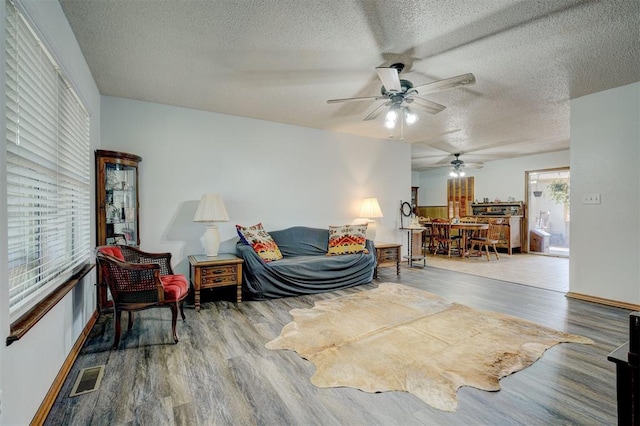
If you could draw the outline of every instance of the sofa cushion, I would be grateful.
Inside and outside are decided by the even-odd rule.
[[[322,256],[326,255],[328,250],[329,233],[328,229],[311,228],[301,226],[297,226],[281,230],[271,231],[270,234],[278,246],[284,258],[295,256],[317,255]]]
[[[250,227],[244,227],[236,224],[236,227],[239,237],[245,244],[250,245],[259,256],[266,262],[282,259],[282,255],[276,243],[269,234],[263,227],[261,223],[259,223]]]
[[[367,224],[354,224],[339,226],[329,226],[329,232],[328,255],[336,255],[360,253],[365,251]]]

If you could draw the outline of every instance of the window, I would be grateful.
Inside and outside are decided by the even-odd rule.
[[[55,61],[21,13],[8,0],[6,4],[6,147],[8,262],[10,319],[14,321],[29,310],[67,280],[90,259],[90,166],[89,119],[87,112]]]

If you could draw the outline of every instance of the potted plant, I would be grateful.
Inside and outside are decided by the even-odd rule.
[[[565,180],[558,179],[551,182],[547,187],[550,192],[550,196],[555,202],[564,206],[565,220],[568,220],[568,215],[570,203],[570,191],[569,182]]]

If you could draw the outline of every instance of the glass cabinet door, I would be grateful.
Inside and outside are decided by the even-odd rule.
[[[139,202],[138,165],[142,161],[141,157],[131,154],[112,151],[96,150],[96,180],[97,246],[117,244],[140,246],[139,223]]]
[[[108,163],[104,165],[106,169],[104,187],[105,185],[105,210],[106,244],[123,244],[137,246],[139,241],[137,220],[138,216],[137,205],[137,168],[117,163]]]

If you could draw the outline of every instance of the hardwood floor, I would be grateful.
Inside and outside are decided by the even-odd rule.
[[[128,424],[169,425],[362,425],[561,424],[616,425],[615,366],[606,359],[608,354],[628,339],[628,311],[567,298],[557,292],[429,267],[410,269],[404,266],[398,278],[394,268],[380,268],[378,279],[369,285],[318,295],[236,304],[226,301],[213,301],[220,296],[233,301],[233,294],[203,292],[202,311],[186,310],[187,321],[178,325],[179,344],[172,344],[169,310],[156,309],[138,313],[133,330],[122,335],[120,350],[109,350],[113,335],[111,314],[100,318],[72,369],[46,421],[47,425],[105,425]],[[289,309],[311,307],[315,301],[372,288],[382,282],[399,282],[435,293],[450,300],[476,308],[501,312],[527,319],[556,329],[591,337],[595,345],[561,344],[551,348],[532,366],[501,380],[502,391],[487,392],[463,386],[458,392],[459,406],[455,413],[443,412],[432,408],[410,394],[402,392],[368,393],[348,388],[317,388],[309,382],[314,366],[291,351],[272,351],[264,348],[265,343],[277,336],[284,325],[291,321]],[[71,398],[67,397],[81,368],[106,364],[104,379],[98,391]]]

